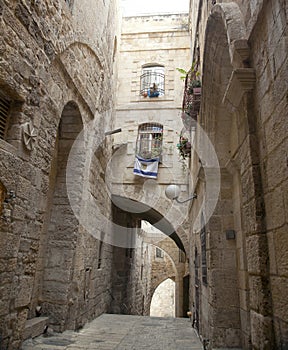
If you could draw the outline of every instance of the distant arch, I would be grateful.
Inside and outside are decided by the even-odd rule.
[[[155,290],[154,294],[153,294],[150,306],[150,316],[163,317],[175,317],[175,282],[171,278],[167,278],[160,284],[158,286]]]

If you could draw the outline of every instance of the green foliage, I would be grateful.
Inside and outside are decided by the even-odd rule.
[[[192,156],[191,155],[191,143],[189,142],[187,137],[181,136],[180,135],[179,142],[177,145],[177,148],[179,152],[180,157],[184,160],[188,157]]]
[[[186,76],[188,72],[185,70],[181,68],[176,68],[176,70],[182,74],[183,74],[180,78],[181,80],[185,80],[186,78]]]

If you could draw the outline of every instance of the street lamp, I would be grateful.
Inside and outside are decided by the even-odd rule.
[[[195,192],[192,196],[185,200],[181,201],[178,198],[180,194],[181,190],[179,186],[174,184],[170,184],[172,185],[168,185],[165,191],[165,194],[167,198],[171,200],[175,200],[179,203],[184,203],[194,199],[197,198],[197,194]]]

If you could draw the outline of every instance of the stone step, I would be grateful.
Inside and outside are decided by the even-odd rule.
[[[48,326],[49,322],[49,317],[36,317],[26,321],[24,332],[24,340],[28,339],[29,338],[33,338],[43,334],[45,327]]]

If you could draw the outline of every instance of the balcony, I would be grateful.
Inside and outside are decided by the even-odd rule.
[[[182,116],[182,120],[186,128],[190,128],[192,124],[196,121],[200,110],[201,100],[201,84],[200,80],[194,79],[188,74],[185,81],[185,86],[183,99],[182,110],[183,111]]]

